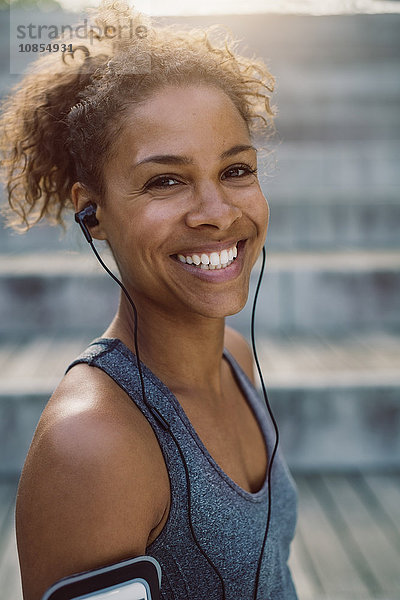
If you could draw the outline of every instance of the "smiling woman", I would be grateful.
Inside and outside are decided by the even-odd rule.
[[[29,225],[43,217],[62,222],[67,208],[73,208],[88,240],[106,240],[116,260],[124,291],[115,318],[71,366],[44,410],[27,457],[19,487],[16,516],[18,547],[25,600],[38,600],[55,579],[146,554],[159,562],[162,570],[161,599],[220,600],[238,598],[292,600],[296,597],[287,562],[296,516],[296,497],[291,478],[279,451],[269,471],[275,451],[273,426],[254,386],[251,354],[244,339],[225,325],[225,316],[241,311],[247,300],[251,271],[264,244],[268,222],[268,206],[257,179],[257,154],[253,138],[257,122],[266,128],[271,120],[269,100],[273,79],[262,63],[239,56],[225,39],[211,43],[208,33],[153,27],[139,13],[104,4],[98,17],[115,28],[129,18],[149,32],[141,39],[93,37],[93,48],[76,50],[73,58],[51,56],[39,62],[34,74],[25,77],[4,106],[2,147],[8,171],[9,212],[13,221]],[[152,68],[138,70],[143,61]]]
[[[155,340],[151,340],[149,330],[161,331],[155,324],[162,306],[170,318],[176,313],[179,322],[192,322],[196,314],[211,317],[221,317],[239,312],[247,300],[250,272],[264,242],[268,220],[268,208],[255,174],[257,162],[256,152],[251,144],[247,127],[230,98],[214,85],[200,82],[196,84],[184,82],[180,85],[165,86],[145,102],[126,109],[120,134],[103,172],[105,184],[104,198],[97,209],[98,226],[92,230],[92,236],[108,240],[123,279],[134,292],[135,301],[146,336],[141,345],[145,354],[147,345],[154,349]],[[79,210],[91,199],[77,182],[71,191],[76,206]],[[191,265],[177,257],[194,257]],[[228,251],[232,251],[232,264],[227,268]]]

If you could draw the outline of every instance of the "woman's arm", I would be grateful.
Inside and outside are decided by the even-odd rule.
[[[155,436],[148,422],[133,402],[110,378],[98,369],[84,365],[78,365],[69,372],[45,409],[36,432],[25,464],[18,491],[16,511],[17,540],[25,600],[39,600],[46,589],[61,577],[127,558],[144,554],[151,533],[163,519],[169,503],[169,482],[162,454]]]

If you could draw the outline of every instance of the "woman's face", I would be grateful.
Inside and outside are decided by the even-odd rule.
[[[228,96],[218,88],[205,85],[190,85],[179,87],[165,87],[144,103],[132,107],[123,119],[123,125],[113,147],[113,156],[104,169],[105,201],[98,210],[100,226],[111,247],[123,279],[141,310],[162,310],[172,317],[195,313],[211,317],[221,317],[238,312],[247,300],[250,273],[264,242],[268,221],[268,206],[254,171],[257,166],[256,152],[251,143],[245,122]]]

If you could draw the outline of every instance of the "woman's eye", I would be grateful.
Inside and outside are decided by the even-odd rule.
[[[178,186],[181,182],[174,178],[169,176],[162,176],[152,180],[146,184],[146,188],[155,188],[166,189],[171,188],[178,184]]]
[[[222,178],[225,179],[226,177],[235,178],[241,178],[250,175],[256,174],[257,170],[245,165],[239,165],[237,166],[231,167],[223,173],[223,174]]]

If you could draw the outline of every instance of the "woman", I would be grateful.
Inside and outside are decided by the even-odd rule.
[[[224,318],[241,310],[246,302],[251,271],[263,246],[268,225],[268,206],[257,180],[257,155],[252,138],[257,120],[267,125],[271,115],[268,102],[272,78],[262,63],[239,56],[223,42],[212,45],[206,34],[150,27],[146,37],[110,39],[100,35],[75,58],[51,56],[39,63],[37,71],[24,79],[6,107],[3,120],[8,132],[2,147],[9,159],[9,205],[25,224],[40,217],[55,218],[60,222],[70,206],[77,214],[91,206],[93,215],[85,224],[92,238],[106,241],[113,253],[122,282],[137,308],[137,347],[135,343],[135,315],[124,293],[115,317],[102,335],[72,364],[42,414],[21,476],[16,513],[18,547],[25,600],[38,600],[47,588],[60,577],[135,556],[151,555],[162,565],[162,599],[294,599],[296,595],[286,563],[295,522],[295,491],[279,452],[272,471],[272,511],[267,543],[263,546],[268,504],[267,466],[274,442],[270,420],[254,388],[252,356],[245,340],[224,324]],[[110,6],[101,13],[101,22],[114,25],[128,18],[139,26],[148,25],[141,15]],[[144,391],[135,355],[140,350]],[[135,69],[138,63],[151,65],[149,69]],[[81,311],[89,310],[82,296]]]

